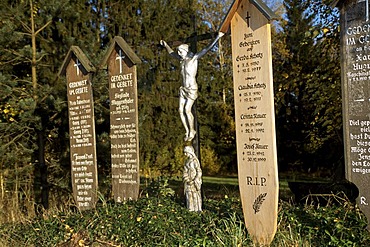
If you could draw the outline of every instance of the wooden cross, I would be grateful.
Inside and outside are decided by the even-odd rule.
[[[120,48],[118,56],[117,55],[116,60],[119,60],[120,62],[120,74],[122,74],[122,61],[125,57],[126,56],[122,55],[122,51]]]
[[[81,64],[77,58],[76,60],[76,64],[75,62],[74,67],[76,67],[77,73],[78,76],[79,74],[79,70],[80,72],[79,67]]]

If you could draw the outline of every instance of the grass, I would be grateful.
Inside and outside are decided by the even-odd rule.
[[[218,177],[211,177],[205,176],[201,179],[203,179],[204,183],[208,184],[210,183],[226,185],[231,185],[238,186],[238,178],[236,177],[226,177],[222,178]]]
[[[67,246],[190,246],[254,246],[245,228],[239,197],[235,192],[235,187],[222,184],[205,182],[204,186],[206,195],[203,212],[199,213],[188,212],[184,205],[183,197],[173,190],[179,185],[165,179],[153,180],[141,193],[141,197],[137,202],[132,201],[121,204],[117,204],[102,198],[95,210],[80,212],[73,207],[67,210],[45,211],[42,218],[36,218],[22,223],[0,224],[0,246],[56,246],[60,247]],[[295,204],[280,200],[277,231],[272,246],[370,246],[370,235],[366,229],[366,220],[356,205],[352,204],[339,195],[333,195],[328,200],[326,205],[309,205]],[[217,196],[213,197],[211,192],[219,189]]]
[[[233,197],[239,197],[239,186],[237,177],[224,177],[222,178],[218,177],[214,177],[202,176],[204,186],[203,187],[203,193],[205,197],[216,198],[222,198],[226,196]],[[293,195],[289,188],[287,180],[279,180],[279,198],[285,201],[290,201]],[[175,178],[170,181],[170,186],[181,195],[182,189],[182,182],[180,178]]]

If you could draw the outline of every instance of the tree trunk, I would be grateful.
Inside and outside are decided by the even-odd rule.
[[[41,186],[41,203],[44,209],[48,209],[49,205],[48,201],[49,197],[49,192],[48,194],[49,189],[48,180],[47,181],[48,171],[47,166],[45,162],[45,158],[44,156],[45,150],[45,146],[44,135],[43,130],[39,131],[38,132],[38,141],[39,153],[38,151],[39,163],[40,178]]]
[[[33,5],[33,0],[30,0],[31,21],[31,37],[32,57],[31,64],[32,78],[32,82],[34,93],[34,97],[37,97],[36,93],[37,85],[36,66],[37,61],[36,60],[37,51],[36,50],[36,36],[34,20]]]
[[[45,122],[44,117],[43,111],[40,106],[37,106],[35,113],[36,114],[41,117],[40,127],[37,131],[38,139],[38,151],[35,155],[37,160],[36,164],[39,168],[34,170],[40,172],[41,197],[41,203],[45,210],[48,208],[48,192],[49,188],[47,178],[48,174],[47,173],[47,168],[44,155],[45,150],[44,131],[45,133],[44,122]],[[36,38],[37,34],[51,23],[51,21],[47,22],[44,26],[35,31],[34,13],[33,0],[30,0],[31,24],[31,35],[32,55],[31,64],[32,78],[33,92],[33,96],[37,104],[39,104],[37,101],[38,98],[37,93],[37,53]]]

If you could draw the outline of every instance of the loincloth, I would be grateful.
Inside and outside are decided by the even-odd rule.
[[[186,98],[187,99],[191,99],[195,101],[197,99],[198,95],[198,89],[194,89],[186,88],[182,86],[181,86],[179,90],[179,93],[180,97]]]

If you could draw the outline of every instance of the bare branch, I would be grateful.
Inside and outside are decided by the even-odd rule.
[[[40,58],[36,60],[37,63],[42,60],[43,57],[47,55],[43,54]]]
[[[26,129],[25,131],[19,134],[7,143],[3,145],[3,148],[5,148],[9,146],[14,143],[16,143],[18,139],[24,135],[27,131]],[[7,137],[11,135],[6,135],[8,136],[4,136]]]
[[[32,32],[31,29],[27,24],[20,20],[20,22],[24,28],[28,33],[31,33]]]
[[[8,61],[4,62],[0,62],[0,65],[3,65],[15,62],[18,58],[13,58],[15,59],[12,59]],[[17,62],[16,64],[18,64]]]
[[[25,82],[31,84],[32,84],[32,81],[23,79],[15,79],[15,81],[20,82]]]
[[[31,33],[17,32],[17,33],[28,36],[32,36],[32,34]]]
[[[50,21],[49,21],[42,27],[35,32],[35,36],[36,35],[41,31],[47,27],[52,21],[51,19]]]

